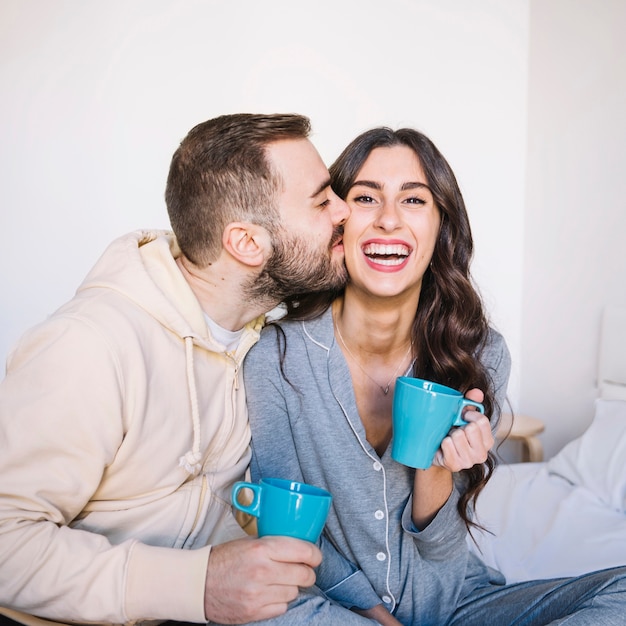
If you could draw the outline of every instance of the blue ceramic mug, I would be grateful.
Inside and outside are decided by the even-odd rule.
[[[294,537],[316,543],[323,530],[333,497],[328,491],[305,483],[275,478],[262,478],[258,484],[242,481],[236,482],[233,486],[231,496],[233,505],[240,510],[257,518],[258,536],[278,535]],[[248,504],[241,503],[237,497],[242,489],[252,490],[252,501]]]
[[[393,438],[391,455],[393,459],[404,465],[415,468],[426,469],[431,466],[435,455],[445,437],[453,426],[463,426],[469,423],[462,418],[464,407],[471,406],[484,413],[484,405],[465,398],[462,393],[454,389],[434,382],[408,377],[399,377],[396,381],[392,409]]]

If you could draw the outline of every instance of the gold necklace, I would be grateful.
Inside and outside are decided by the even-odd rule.
[[[336,322],[335,325],[339,339],[349,355],[365,375],[380,388],[384,395],[388,394],[391,384],[396,377],[402,365],[411,351],[413,346],[412,340],[407,351],[403,356],[390,379],[385,386],[380,385],[364,368],[356,357],[348,347],[342,335],[338,325]],[[407,370],[415,363],[416,358],[413,359],[407,369]]]

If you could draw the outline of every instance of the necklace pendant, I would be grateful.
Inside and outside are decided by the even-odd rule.
[[[398,365],[394,373],[388,383],[384,387],[373,378],[361,364],[358,358],[351,352],[344,339],[339,327],[333,317],[333,323],[339,339],[341,343],[344,347],[347,353],[365,375],[380,388],[384,395],[387,396],[389,392],[392,383],[405,360],[411,353],[413,346],[413,341],[411,340],[407,351]],[[409,369],[412,367],[416,359],[414,358],[411,362]]]

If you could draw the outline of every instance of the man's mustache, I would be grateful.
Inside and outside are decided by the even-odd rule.
[[[343,238],[344,229],[343,224],[334,228],[333,234],[329,248],[333,249],[332,248],[338,244],[342,242]]]

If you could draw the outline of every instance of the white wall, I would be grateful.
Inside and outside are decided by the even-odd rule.
[[[386,0],[282,0],[223,2],[216,0],[1,0],[0,9],[0,157],[2,260],[0,264],[0,361],[21,333],[67,300],[109,240],[133,228],[168,226],[162,197],[169,160],[179,140],[196,123],[218,114],[240,111],[298,111],[312,117],[317,145],[328,164],[355,134],[376,124],[413,125],[429,134],[451,161],[466,197],[477,245],[474,272],[497,327],[504,332],[514,357],[514,369],[510,392],[515,409],[541,417],[548,424],[543,439],[548,457],[583,430],[591,419],[600,311],[604,303],[626,306],[626,253],[622,242],[626,224],[626,178],[621,170],[626,160],[626,39],[626,3],[622,0]]]
[[[386,0],[255,1],[221,2],[217,0],[1,0],[0,9],[0,175],[2,183],[1,229],[4,256],[0,268],[0,355],[3,359],[21,333],[67,300],[110,239],[137,227],[168,226],[162,195],[169,161],[178,142],[194,124],[219,114],[242,111],[296,111],[311,116],[315,132],[313,139],[328,164],[358,132],[375,125],[410,125],[425,131],[439,146],[455,169],[467,202],[476,241],[475,276],[498,328],[506,335],[517,365],[520,353],[528,22],[527,0]],[[510,389],[515,396],[519,377],[516,371]]]
[[[540,417],[547,423],[543,438],[546,455],[551,457],[562,445],[582,432],[591,421],[596,394],[595,379],[600,318],[603,305],[626,306],[626,174],[626,74],[624,63],[626,56],[626,3],[622,0],[532,0],[530,15],[529,127],[528,180],[525,226],[520,411]]]

